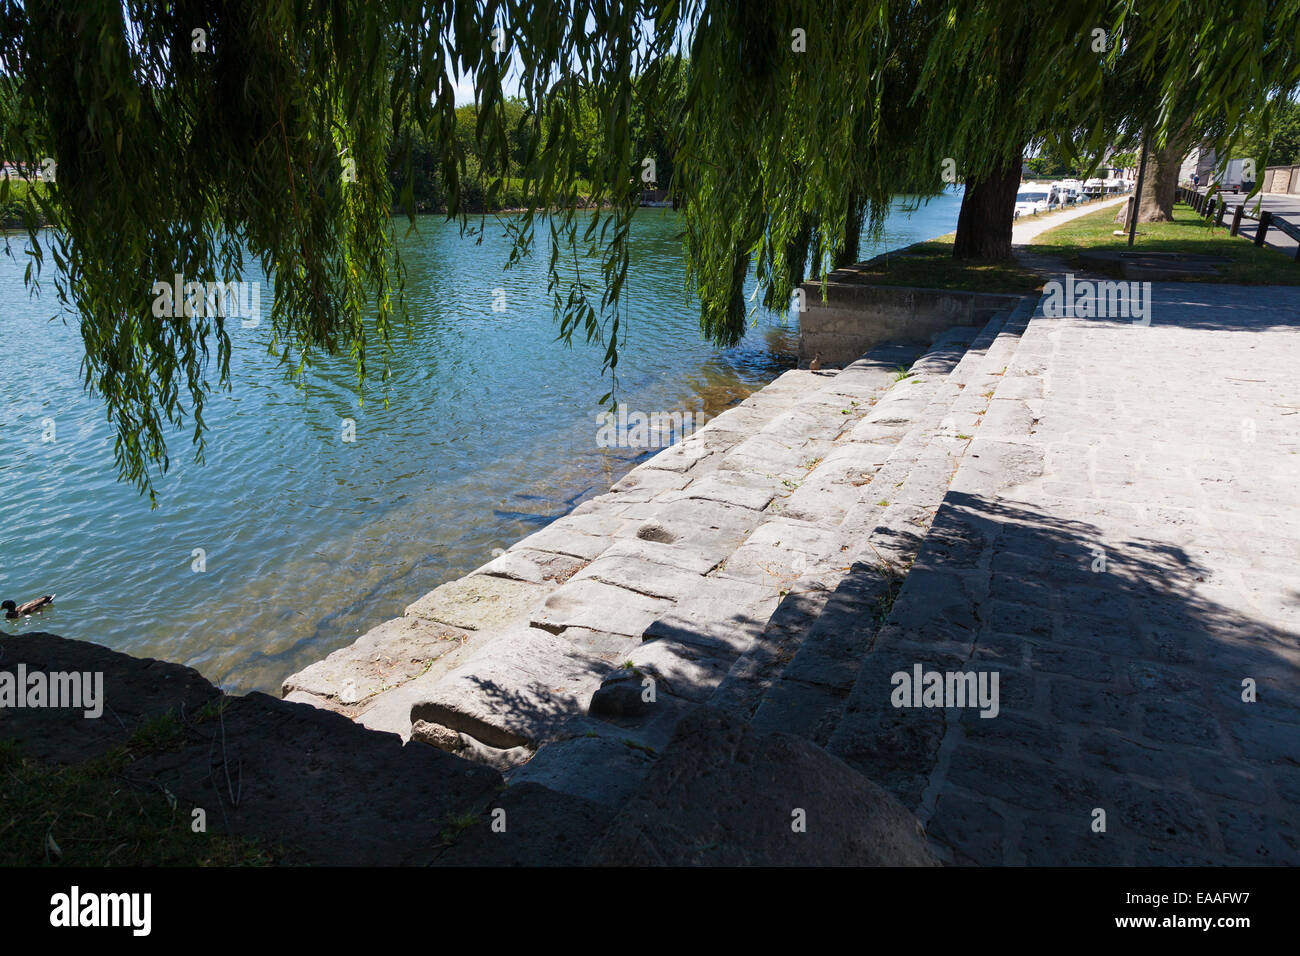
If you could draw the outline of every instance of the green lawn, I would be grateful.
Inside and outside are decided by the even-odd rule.
[[[957,260],[952,258],[952,248],[956,233],[950,233],[935,239],[910,246],[854,269],[864,282],[878,285],[932,288],[994,293],[1026,293],[1041,290],[1046,278],[1013,262],[990,260]],[[1024,216],[1018,222],[1038,218],[1039,214]],[[1059,209],[1041,215],[1051,215]]]
[[[1045,278],[1014,262],[952,259],[952,233],[931,241],[919,243],[852,269],[861,281],[877,285],[933,288],[998,293],[1026,293],[1042,289]],[[1300,284],[1300,267],[1291,256],[1271,249],[1255,247],[1249,239],[1228,236],[1229,228],[1209,225],[1187,205],[1175,205],[1173,222],[1140,224],[1134,250],[1185,253],[1228,257],[1232,261],[1219,267],[1219,275],[1189,277],[1187,281],[1257,284]],[[1085,249],[1127,249],[1126,237],[1115,236],[1117,207],[1112,206],[1083,216],[1042,233],[1028,248],[1032,253],[1060,258],[1079,271],[1110,271],[1108,264],[1082,260],[1077,253]],[[1113,274],[1121,278],[1117,264]]]
[[[1007,293],[1031,292],[1041,289],[1044,279],[1013,261],[991,260],[957,260],[952,258],[953,236],[949,235],[915,245],[853,268],[860,281],[877,285],[951,289],[978,292]]]
[[[1272,249],[1256,247],[1248,238],[1230,236],[1228,226],[1217,227],[1207,222],[1186,204],[1174,206],[1174,221],[1165,223],[1140,223],[1133,249],[1137,251],[1184,253],[1227,257],[1233,261],[1219,266],[1219,275],[1189,277],[1187,281],[1256,284],[1300,284],[1300,266],[1291,256]],[[1077,219],[1042,233],[1031,245],[1032,252],[1059,257],[1078,269],[1104,269],[1096,261],[1080,259],[1078,253],[1084,249],[1127,250],[1127,237],[1112,235],[1121,226],[1114,221],[1118,209],[1110,208]]]
[[[28,191],[44,192],[46,188],[43,182],[37,181],[30,182],[16,178],[0,179],[0,198],[4,198],[7,190],[9,200],[20,201],[24,199]]]

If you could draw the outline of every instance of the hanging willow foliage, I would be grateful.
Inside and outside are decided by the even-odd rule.
[[[290,367],[302,370],[318,350],[351,352],[359,377],[370,374],[371,334],[386,338],[399,301],[401,275],[390,256],[386,170],[389,53],[394,29],[376,17],[354,17],[350,3],[135,2],[118,3],[4,3],[0,49],[8,100],[1,146],[6,160],[36,166],[53,159],[53,181],[26,193],[29,238],[37,276],[47,254],[53,259],[57,299],[78,321],[85,344],[84,383],[103,400],[116,433],[115,456],[122,476],[152,494],[150,464],[167,469],[167,426],[189,424],[201,459],[210,360],[215,352],[218,383],[228,388],[230,347],[226,315],[154,315],[154,282],[241,281],[252,257],[271,280],[273,345]],[[356,182],[344,182],[344,159],[354,160]],[[40,213],[52,229],[37,233]]]
[[[1047,138],[1099,151],[1113,135],[1149,124],[1157,136],[1186,121],[1222,129],[1296,84],[1300,0],[1074,0],[1046,5],[978,0],[440,0],[0,0],[0,149],[6,162],[55,166],[55,181],[25,193],[31,283],[51,258],[57,299],[83,332],[85,385],[105,402],[121,476],[149,493],[167,465],[167,432],[186,425],[202,458],[206,395],[229,384],[228,316],[153,314],[155,281],[235,281],[255,267],[271,278],[271,339],[289,371],[300,374],[320,352],[350,354],[360,382],[385,379],[391,329],[404,317],[402,265],[394,250],[389,212],[396,198],[412,210],[410,159],[414,131],[434,142],[451,215],[463,218],[466,159],[456,135],[455,80],[471,77],[477,96],[476,144],[505,171],[509,146],[503,78],[516,57],[532,135],[525,190],[531,211],[511,221],[517,258],[532,252],[540,231],[549,245],[550,291],[564,342],[578,335],[604,345],[604,371],[615,371],[626,325],[620,306],[628,276],[628,238],[641,186],[631,127],[635,105],[647,113],[665,108],[657,68],[671,53],[690,53],[686,93],[677,102],[672,190],[685,201],[684,232],[690,291],[699,298],[702,332],[722,346],[738,341],[750,315],[742,287],[753,269],[765,304],[782,307],[800,281],[852,256],[859,223],[878,235],[895,194],[935,195],[946,158],[970,181],[1006,165],[1026,143]],[[595,141],[598,163],[588,174],[595,210],[577,209],[579,168]],[[390,148],[407,170],[403,195],[393,197],[387,177]],[[1092,44],[1098,27],[1114,41],[1100,54]],[[596,256],[600,275],[582,274],[586,254]],[[1127,94],[1108,99],[1120,77]]]

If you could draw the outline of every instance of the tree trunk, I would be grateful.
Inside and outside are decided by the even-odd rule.
[[[1173,220],[1172,208],[1174,203],[1182,155],[1178,149],[1167,146],[1163,151],[1148,151],[1146,172],[1141,195],[1138,200],[1138,223],[1164,222]]]
[[[1138,198],[1138,223],[1171,221],[1182,160],[1189,150],[1193,139],[1190,124],[1185,124],[1175,134],[1170,136],[1162,150],[1155,151],[1148,148],[1145,176],[1141,194]]]
[[[984,178],[967,181],[959,216],[953,254],[953,258],[970,259],[1012,259],[1012,228],[1015,199],[1020,182],[1022,163],[1022,151],[1017,151],[1014,156],[992,171]]]

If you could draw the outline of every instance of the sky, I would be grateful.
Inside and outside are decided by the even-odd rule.
[[[522,96],[520,77],[522,70],[522,63],[511,45],[511,64],[502,85],[506,97]],[[457,106],[472,104],[475,100],[473,79],[454,70],[455,76],[455,102]],[[683,21],[676,37],[676,43],[681,51],[687,51],[690,47],[691,28]],[[643,31],[641,47],[643,53],[648,47],[648,25]],[[589,14],[587,28],[589,33],[594,30],[594,24]]]

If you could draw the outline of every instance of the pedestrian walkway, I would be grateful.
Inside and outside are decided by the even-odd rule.
[[[1300,288],[1156,283],[1150,326],[1117,319],[1032,318],[887,620],[865,657],[828,748],[901,798],[922,819],[936,848],[949,862],[984,864],[1300,864],[1300,385]],[[923,671],[997,673],[1001,700],[991,720],[974,708],[898,707],[891,699],[893,675]]]
[[[1113,208],[1128,200],[1127,195],[1062,210],[1055,213],[1019,220],[1013,225],[1012,236],[1012,246],[1020,246],[1030,244],[1041,233],[1070,221],[1106,208]]]

